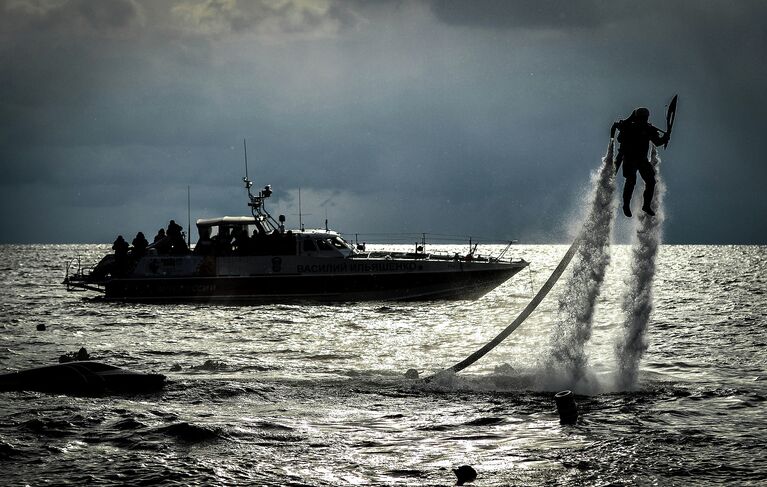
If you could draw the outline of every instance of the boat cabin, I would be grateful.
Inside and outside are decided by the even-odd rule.
[[[353,247],[336,232],[326,230],[286,231],[282,225],[275,229],[266,225],[256,217],[240,216],[234,217],[227,216],[219,218],[199,219],[196,223],[200,240],[194,248],[194,254],[199,255],[226,256],[297,256],[320,257],[347,257],[355,253]]]

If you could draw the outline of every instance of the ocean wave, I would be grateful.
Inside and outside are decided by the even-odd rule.
[[[22,450],[7,442],[1,439],[0,440],[0,459],[6,460],[13,456],[17,456],[22,454]]]
[[[182,442],[195,443],[214,441],[228,437],[221,428],[216,427],[185,422],[180,422],[169,425],[155,428],[149,433],[155,433],[174,438]]]

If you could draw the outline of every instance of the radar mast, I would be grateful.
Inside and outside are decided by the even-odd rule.
[[[249,179],[248,170],[247,148],[245,138],[243,140],[245,163],[245,175],[243,178],[243,182],[248,195],[249,200],[248,205],[251,209],[251,213],[255,219],[255,223],[258,228],[259,232],[266,234],[275,231],[279,225],[265,208],[264,200],[272,195],[271,185],[267,185],[259,191],[257,195],[253,195],[251,189],[253,185],[253,181]]]

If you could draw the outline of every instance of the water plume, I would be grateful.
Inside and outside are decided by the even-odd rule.
[[[622,307],[625,317],[623,325],[623,335],[616,344],[615,352],[618,370],[616,384],[619,390],[629,390],[636,387],[640,360],[647,348],[646,333],[652,310],[652,286],[655,273],[657,252],[662,239],[662,224],[664,220],[663,201],[665,186],[659,177],[660,159],[656,150],[653,146],[651,157],[651,161],[655,168],[657,181],[654,198],[651,207],[656,215],[652,217],[642,212],[638,215],[638,222],[632,245],[631,273],[626,283],[626,289],[623,299]]]
[[[592,191],[590,195],[590,205],[579,236],[580,242],[577,257],[574,261],[572,272],[566,281],[558,305],[558,321],[552,334],[550,354],[546,359],[544,365],[548,377],[547,382],[556,381],[558,386],[576,387],[580,383],[581,387],[588,387],[587,383],[593,381],[587,373],[588,360],[584,348],[591,336],[594,310],[610,259],[609,247],[613,221],[617,207],[615,201],[615,176],[613,152],[613,143],[611,140],[599,171],[592,175]]]

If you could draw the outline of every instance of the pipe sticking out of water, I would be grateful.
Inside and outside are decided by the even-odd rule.
[[[578,409],[574,398],[574,394],[570,390],[566,390],[557,393],[554,397],[557,409],[560,419],[560,424],[567,425],[572,425],[576,424],[578,417]]]

